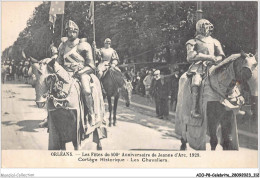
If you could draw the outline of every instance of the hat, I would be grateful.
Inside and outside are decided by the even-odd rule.
[[[154,75],[156,75],[160,74],[160,70],[155,70],[154,73]]]
[[[69,20],[66,24],[65,29],[67,30],[71,29],[69,30],[74,30],[79,31],[79,28],[76,23],[71,20]]]

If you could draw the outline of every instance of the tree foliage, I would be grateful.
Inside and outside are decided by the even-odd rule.
[[[112,47],[117,50],[121,59],[126,59],[137,62],[151,61],[155,53],[162,51],[168,63],[182,62],[186,62],[186,52],[185,45],[186,41],[194,37],[196,20],[196,2],[179,2],[175,1],[169,2],[150,2],[140,1],[136,2],[116,1],[95,2],[95,12],[96,42],[98,47],[103,46],[103,42],[105,38],[111,38],[112,42]],[[215,28],[213,36],[223,44],[225,53],[229,55],[243,50],[254,53],[257,48],[257,2],[236,2],[202,2],[203,10],[203,18],[207,19],[213,23]],[[50,2],[44,2],[36,8],[31,18],[28,19],[27,26],[19,35],[19,36],[12,46],[4,50],[1,57],[5,59],[11,58],[17,61],[22,60],[22,50],[27,56],[31,56],[39,60],[48,56],[48,49],[51,43],[58,47],[61,36],[61,26],[62,16],[58,14],[55,26],[54,33],[51,28],[52,24],[49,21],[49,14]],[[88,13],[90,2],[82,1],[66,1],[65,5],[64,26],[68,20],[72,20],[79,25],[80,32],[79,37],[86,37],[91,44],[93,41],[93,31],[92,26],[88,18]],[[65,29],[62,35],[66,35]]]

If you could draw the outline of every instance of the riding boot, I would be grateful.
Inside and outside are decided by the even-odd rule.
[[[86,104],[88,109],[89,120],[88,120],[90,125],[93,126],[96,124],[95,121],[95,116],[94,107],[94,103],[92,95],[88,94],[90,95],[85,95]]]
[[[193,91],[191,91],[192,95],[192,103],[191,116],[194,118],[200,118],[201,116],[201,114],[199,112],[199,87],[197,86],[193,86],[191,90]]]

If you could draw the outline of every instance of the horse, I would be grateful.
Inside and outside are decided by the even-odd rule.
[[[116,126],[116,118],[117,106],[120,95],[121,94],[125,100],[126,102],[126,107],[129,107],[130,105],[132,90],[133,88],[131,82],[126,80],[126,79],[122,73],[116,69],[110,67],[106,72],[102,78],[101,77],[101,82],[104,88],[106,95],[108,103],[109,115],[109,127],[111,127],[112,123],[111,119],[112,115],[112,109],[113,107],[113,126]],[[112,107],[112,105],[111,98],[114,97],[114,106]]]
[[[206,150],[206,135],[209,135],[210,139],[211,150],[215,150],[218,143],[217,132],[218,125],[221,125],[221,141],[223,150],[239,150],[236,121],[235,117],[240,108],[230,103],[229,101],[227,92],[230,86],[232,88],[238,82],[242,85],[247,83],[247,82],[251,77],[253,71],[257,64],[255,57],[251,54],[246,54],[242,52],[238,54],[234,54],[227,58],[217,65],[210,68],[202,83],[200,93],[200,109],[202,118],[192,118],[190,113],[191,105],[190,98],[191,96],[190,79],[184,72],[179,81],[179,85],[176,114],[175,131],[181,138],[181,150],[186,150],[186,143],[188,142],[191,148],[198,150]],[[240,96],[235,96],[236,101],[240,101],[242,100]]]
[[[89,121],[84,109],[84,102],[81,98],[82,94],[79,81],[71,76],[61,66],[57,64],[64,74],[68,76],[69,79],[65,81],[54,73],[52,71],[48,64],[39,62],[41,63],[32,65],[37,68],[38,72],[36,75],[37,80],[35,88],[36,90],[36,102],[39,108],[44,107],[45,102],[48,114],[47,120],[48,120],[49,139],[48,150],[66,150],[66,142],[72,142],[75,150],[78,150],[83,140],[93,133],[93,140],[97,145],[97,150],[102,150],[101,138],[106,138],[106,120],[104,120],[104,105],[103,98],[99,81],[95,75],[91,74],[91,78],[93,79],[93,90],[92,94],[94,101],[95,114],[96,118],[95,123]]]

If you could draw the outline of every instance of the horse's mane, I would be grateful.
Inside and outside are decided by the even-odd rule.
[[[233,54],[228,57],[218,64],[214,66],[211,67],[209,71],[210,74],[216,73],[220,71],[222,71],[222,69],[223,69],[227,66],[232,62],[236,60],[241,57],[241,54],[239,53],[237,54]]]
[[[113,76],[113,78],[118,85],[119,83],[119,87],[120,87],[124,86],[126,82],[124,81],[126,81],[126,77],[119,71],[116,70],[112,68],[109,69],[109,71],[112,78]]]

